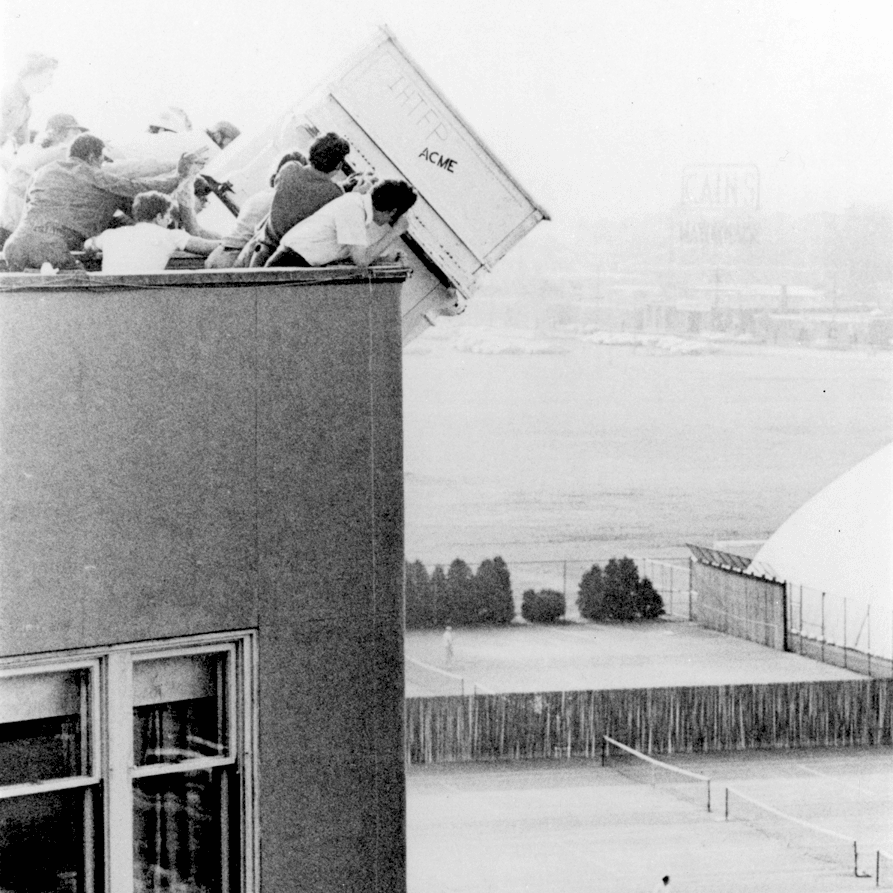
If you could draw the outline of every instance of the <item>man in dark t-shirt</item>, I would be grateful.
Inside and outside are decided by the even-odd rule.
[[[289,162],[280,169],[270,213],[263,225],[251,251],[250,267],[263,266],[278,245],[282,236],[296,224],[314,213],[333,199],[342,195],[342,188],[331,180],[341,169],[350,148],[346,140],[334,133],[328,133],[316,139],[309,151],[309,166],[302,165],[298,162]]]

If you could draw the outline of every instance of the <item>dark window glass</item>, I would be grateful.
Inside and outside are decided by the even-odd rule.
[[[96,890],[96,865],[102,866],[102,854],[96,851],[99,836],[95,830],[101,826],[99,803],[93,789],[77,789],[0,800],[0,890],[10,893],[92,893]]]
[[[90,762],[85,722],[87,711],[87,670],[77,670],[0,678],[0,785],[30,783],[90,774]]]
[[[179,893],[207,893],[214,891],[229,893],[238,883],[238,834],[237,809],[231,805],[229,769],[207,771],[142,778],[134,783],[134,893],[175,890]]]
[[[134,760],[136,766],[180,762],[199,757],[227,755],[227,735],[225,689],[226,655],[215,653],[136,662],[134,668]]]

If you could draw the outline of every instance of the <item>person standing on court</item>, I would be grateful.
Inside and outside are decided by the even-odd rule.
[[[451,665],[454,653],[454,645],[453,634],[451,626],[447,625],[443,634],[442,639],[445,651],[447,665]]]

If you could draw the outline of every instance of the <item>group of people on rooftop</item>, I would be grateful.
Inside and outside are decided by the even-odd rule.
[[[385,256],[408,228],[406,213],[416,201],[416,193],[407,182],[353,174],[345,162],[351,146],[335,132],[322,135],[311,145],[307,157],[295,150],[281,157],[267,187],[244,201],[230,231],[222,235],[204,229],[197,218],[214,187],[200,175],[210,153],[239,137],[238,128],[224,120],[206,132],[205,144],[179,141],[179,157],[170,155],[170,145],[154,137],[147,158],[119,157],[110,165],[110,146],[65,112],[51,116],[42,135],[30,132],[30,96],[49,85],[57,60],[34,55],[13,85],[3,90],[1,146],[13,152],[0,211],[0,241],[6,269],[12,272],[84,269],[87,258],[100,257],[103,273],[161,273],[177,249],[205,257],[208,268],[279,266],[306,267],[348,262],[363,266]],[[152,119],[148,133],[158,135],[189,134],[192,126],[184,111],[171,107]]]
[[[271,178],[269,187],[246,200],[232,230],[208,259],[206,266],[214,268],[276,266],[309,267],[347,261],[364,266],[385,255],[409,226],[405,214],[416,202],[416,193],[408,183],[396,180],[379,181],[374,176],[347,174],[345,160],[350,150],[349,142],[335,133],[326,133],[313,143],[306,158],[299,152],[284,154]]]

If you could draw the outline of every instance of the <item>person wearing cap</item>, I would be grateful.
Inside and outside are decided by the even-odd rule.
[[[14,82],[4,87],[0,95],[0,146],[4,146],[10,140],[14,152],[29,142],[31,109],[30,100],[32,96],[45,90],[50,86],[58,64],[55,58],[39,53],[31,53],[26,58]]]
[[[110,160],[107,171],[123,177],[134,178],[157,177],[173,168],[182,154],[206,148],[209,159],[220,150],[204,130],[194,130],[189,117],[183,109],[170,105],[149,118],[146,132],[124,142],[107,142],[106,154]]]
[[[241,131],[235,125],[230,122],[225,120],[220,120],[213,127],[206,131],[211,140],[221,149],[225,148],[239,136]]]
[[[102,171],[105,143],[95,135],[84,133],[75,138],[70,147],[67,160],[48,164],[35,173],[27,192],[24,213],[17,227],[7,241],[3,251],[9,270],[16,272],[48,262],[58,269],[80,269],[81,265],[70,252],[81,249],[85,240],[108,228],[116,211],[139,193],[154,190],[170,194],[182,180],[194,178],[206,160],[200,153],[183,154],[176,169],[164,177],[134,180]]]
[[[15,157],[15,161],[8,175],[6,192],[0,207],[0,249],[17,225],[23,211],[27,187],[35,171],[47,164],[63,159],[67,156],[69,143],[78,135],[86,131],[71,114],[59,113],[49,117],[42,137],[21,148]]]
[[[148,132],[154,134],[161,132],[184,133],[192,130],[191,120],[183,109],[175,106],[170,106],[163,109],[150,119]]]

